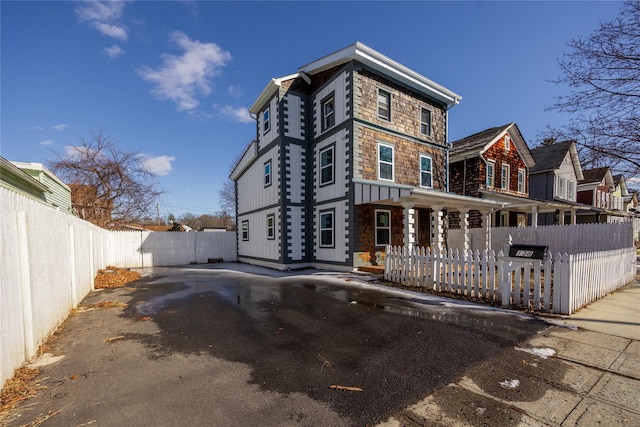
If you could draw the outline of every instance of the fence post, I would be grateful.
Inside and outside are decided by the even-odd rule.
[[[497,256],[498,266],[498,278],[499,282],[498,287],[501,297],[501,306],[509,306],[511,302],[511,285],[510,280],[507,280],[507,274],[505,270],[506,257],[504,255],[503,251],[499,251]]]
[[[68,224],[69,236],[69,251],[70,269],[71,293],[72,307],[75,309],[78,305],[77,285],[76,268],[75,239],[74,228],[72,224]]]
[[[29,238],[25,211],[17,211],[17,225],[18,247],[21,288],[22,304],[22,313],[24,329],[24,342],[25,360],[35,353],[35,347],[33,333],[33,318],[31,288],[31,280],[30,276],[28,246]]]

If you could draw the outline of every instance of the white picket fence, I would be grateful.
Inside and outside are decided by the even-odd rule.
[[[69,313],[93,288],[93,281],[98,269],[111,265],[119,267],[141,267],[179,265],[193,263],[206,263],[209,258],[221,258],[225,261],[237,261],[236,233],[187,233],[111,232],[6,189],[0,188],[0,386],[13,375],[13,371],[34,355],[38,347],[67,317]]]
[[[448,294],[463,295],[470,298],[499,302],[504,306],[563,314],[568,314],[634,280],[636,268],[636,253],[634,248],[578,254],[550,254],[546,260],[535,260],[507,257],[501,251],[497,254],[493,251],[451,250],[444,252],[433,251],[428,248],[414,248],[410,250],[402,246],[387,246],[385,261],[385,280]]]
[[[573,254],[603,251],[628,248],[634,245],[634,224],[630,222],[623,222],[619,223],[582,224],[572,225],[558,225],[531,227],[496,227],[491,229],[491,246],[486,248],[486,229],[475,228],[469,229],[470,245],[469,249],[482,251],[487,248],[496,251],[504,250],[504,243],[508,236],[512,237],[514,243],[522,243],[548,246],[549,253],[566,253]],[[463,249],[464,234],[462,229],[448,229],[447,234],[447,247],[453,249]]]

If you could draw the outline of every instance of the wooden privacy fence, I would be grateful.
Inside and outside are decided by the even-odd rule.
[[[570,255],[557,253],[544,260],[536,260],[507,257],[501,251],[496,255],[494,251],[449,250],[444,252],[434,251],[428,248],[414,248],[410,250],[402,246],[387,246],[384,278],[389,281],[445,293],[498,302],[506,306],[563,314],[569,314],[589,303],[634,280],[635,274],[635,248]]]

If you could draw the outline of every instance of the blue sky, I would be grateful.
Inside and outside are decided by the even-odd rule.
[[[461,103],[450,111],[450,141],[490,128],[515,121],[532,148],[547,124],[562,124],[567,118],[543,109],[568,89],[548,82],[561,74],[556,62],[572,38],[589,35],[602,22],[614,19],[623,3],[614,1],[598,2],[507,1],[499,2],[264,2],[126,1],[122,2],[4,1],[0,3],[1,30],[0,155],[14,161],[46,163],[53,159],[52,151],[60,152],[90,134],[90,129],[105,129],[121,149],[143,153],[148,168],[158,174],[160,184],[167,192],[160,202],[160,215],[203,214],[219,211],[218,191],[229,172],[231,162],[255,136],[255,125],[246,112],[271,78],[292,74],[302,65],[359,41],[463,96]]]

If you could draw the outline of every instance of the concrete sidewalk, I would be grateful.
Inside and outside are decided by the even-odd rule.
[[[418,403],[397,414],[378,426],[431,426],[436,425],[459,426],[494,425],[549,426],[592,426],[596,425],[619,426],[640,425],[640,283],[633,283],[613,293],[567,317],[557,326],[553,326],[527,342],[506,351],[500,356],[473,368],[457,381],[438,390]]]

